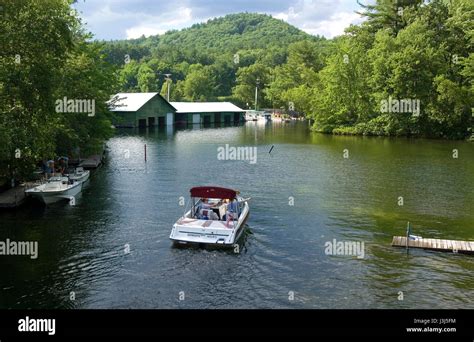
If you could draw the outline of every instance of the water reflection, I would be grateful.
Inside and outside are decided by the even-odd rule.
[[[404,234],[406,222],[411,221],[416,235],[454,239],[473,240],[474,198],[472,187],[474,156],[472,144],[461,142],[355,137],[339,137],[311,133],[305,124],[298,122],[265,124],[250,122],[243,125],[209,128],[189,126],[117,131],[117,136],[109,141],[107,163],[95,173],[76,206],[62,205],[39,209],[31,205],[19,211],[0,214],[0,239],[35,240],[39,242],[40,256],[37,261],[16,257],[0,257],[1,277],[0,307],[111,308],[474,308],[472,275],[474,264],[473,257],[413,250],[407,255],[405,250],[390,247],[392,236]],[[239,254],[217,250],[173,248],[168,238],[173,223],[184,213],[178,198],[188,198],[190,187],[211,184],[233,187],[252,197],[249,225]],[[217,157],[217,148],[226,144],[237,146],[257,146],[258,161],[255,165],[244,161],[220,161]],[[333,239],[340,241],[364,241],[365,259],[326,255],[324,245]],[[460,157],[453,161],[452,150],[458,148]],[[183,290],[187,300],[180,301],[177,294]],[[404,295],[404,301],[398,300],[400,290]],[[287,299],[290,292],[294,294],[294,301]],[[344,158],[344,150],[349,151],[349,158]],[[147,144],[147,162],[143,156]],[[398,205],[400,195],[404,204]]]

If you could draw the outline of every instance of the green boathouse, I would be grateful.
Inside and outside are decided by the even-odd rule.
[[[173,125],[178,123],[185,124],[211,124],[222,123],[227,124],[243,122],[245,111],[229,102],[169,102],[158,93],[120,93],[115,95],[109,103],[110,110],[115,114],[114,123],[115,127],[160,127]]]

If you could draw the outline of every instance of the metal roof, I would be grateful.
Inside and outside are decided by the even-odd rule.
[[[243,112],[245,111],[229,102],[169,102],[177,111],[177,113],[203,113],[236,112]]]
[[[110,110],[114,112],[135,112],[139,110],[143,106],[154,97],[160,93],[155,92],[150,93],[118,93],[107,103],[111,105],[113,101],[113,106]],[[114,101],[115,97],[118,100]]]
[[[118,93],[107,103],[111,106],[110,110],[114,112],[136,112],[148,102],[157,95],[161,97],[158,92],[151,92],[147,93]],[[175,109],[177,113],[192,113],[237,112],[244,112],[244,110],[229,102],[170,102],[169,104]],[[167,102],[163,97],[162,99]]]

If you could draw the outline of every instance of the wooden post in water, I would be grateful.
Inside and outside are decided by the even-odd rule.
[[[408,222],[407,225],[406,240],[406,248],[408,254],[409,246],[410,230],[410,222]]]
[[[145,143],[144,148],[144,152],[145,162],[147,162],[147,146]]]

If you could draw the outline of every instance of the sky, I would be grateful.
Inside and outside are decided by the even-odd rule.
[[[96,39],[103,40],[138,38],[143,35],[147,36],[166,33],[168,30],[185,28],[197,23],[205,22],[209,19],[233,13],[247,12],[269,14],[276,18],[282,19],[310,34],[323,36],[330,38],[343,34],[345,28],[352,24],[360,23],[363,19],[354,12],[360,8],[356,0],[78,0],[74,6],[78,11],[88,30],[94,34]],[[361,3],[374,2],[371,0],[360,0]]]

